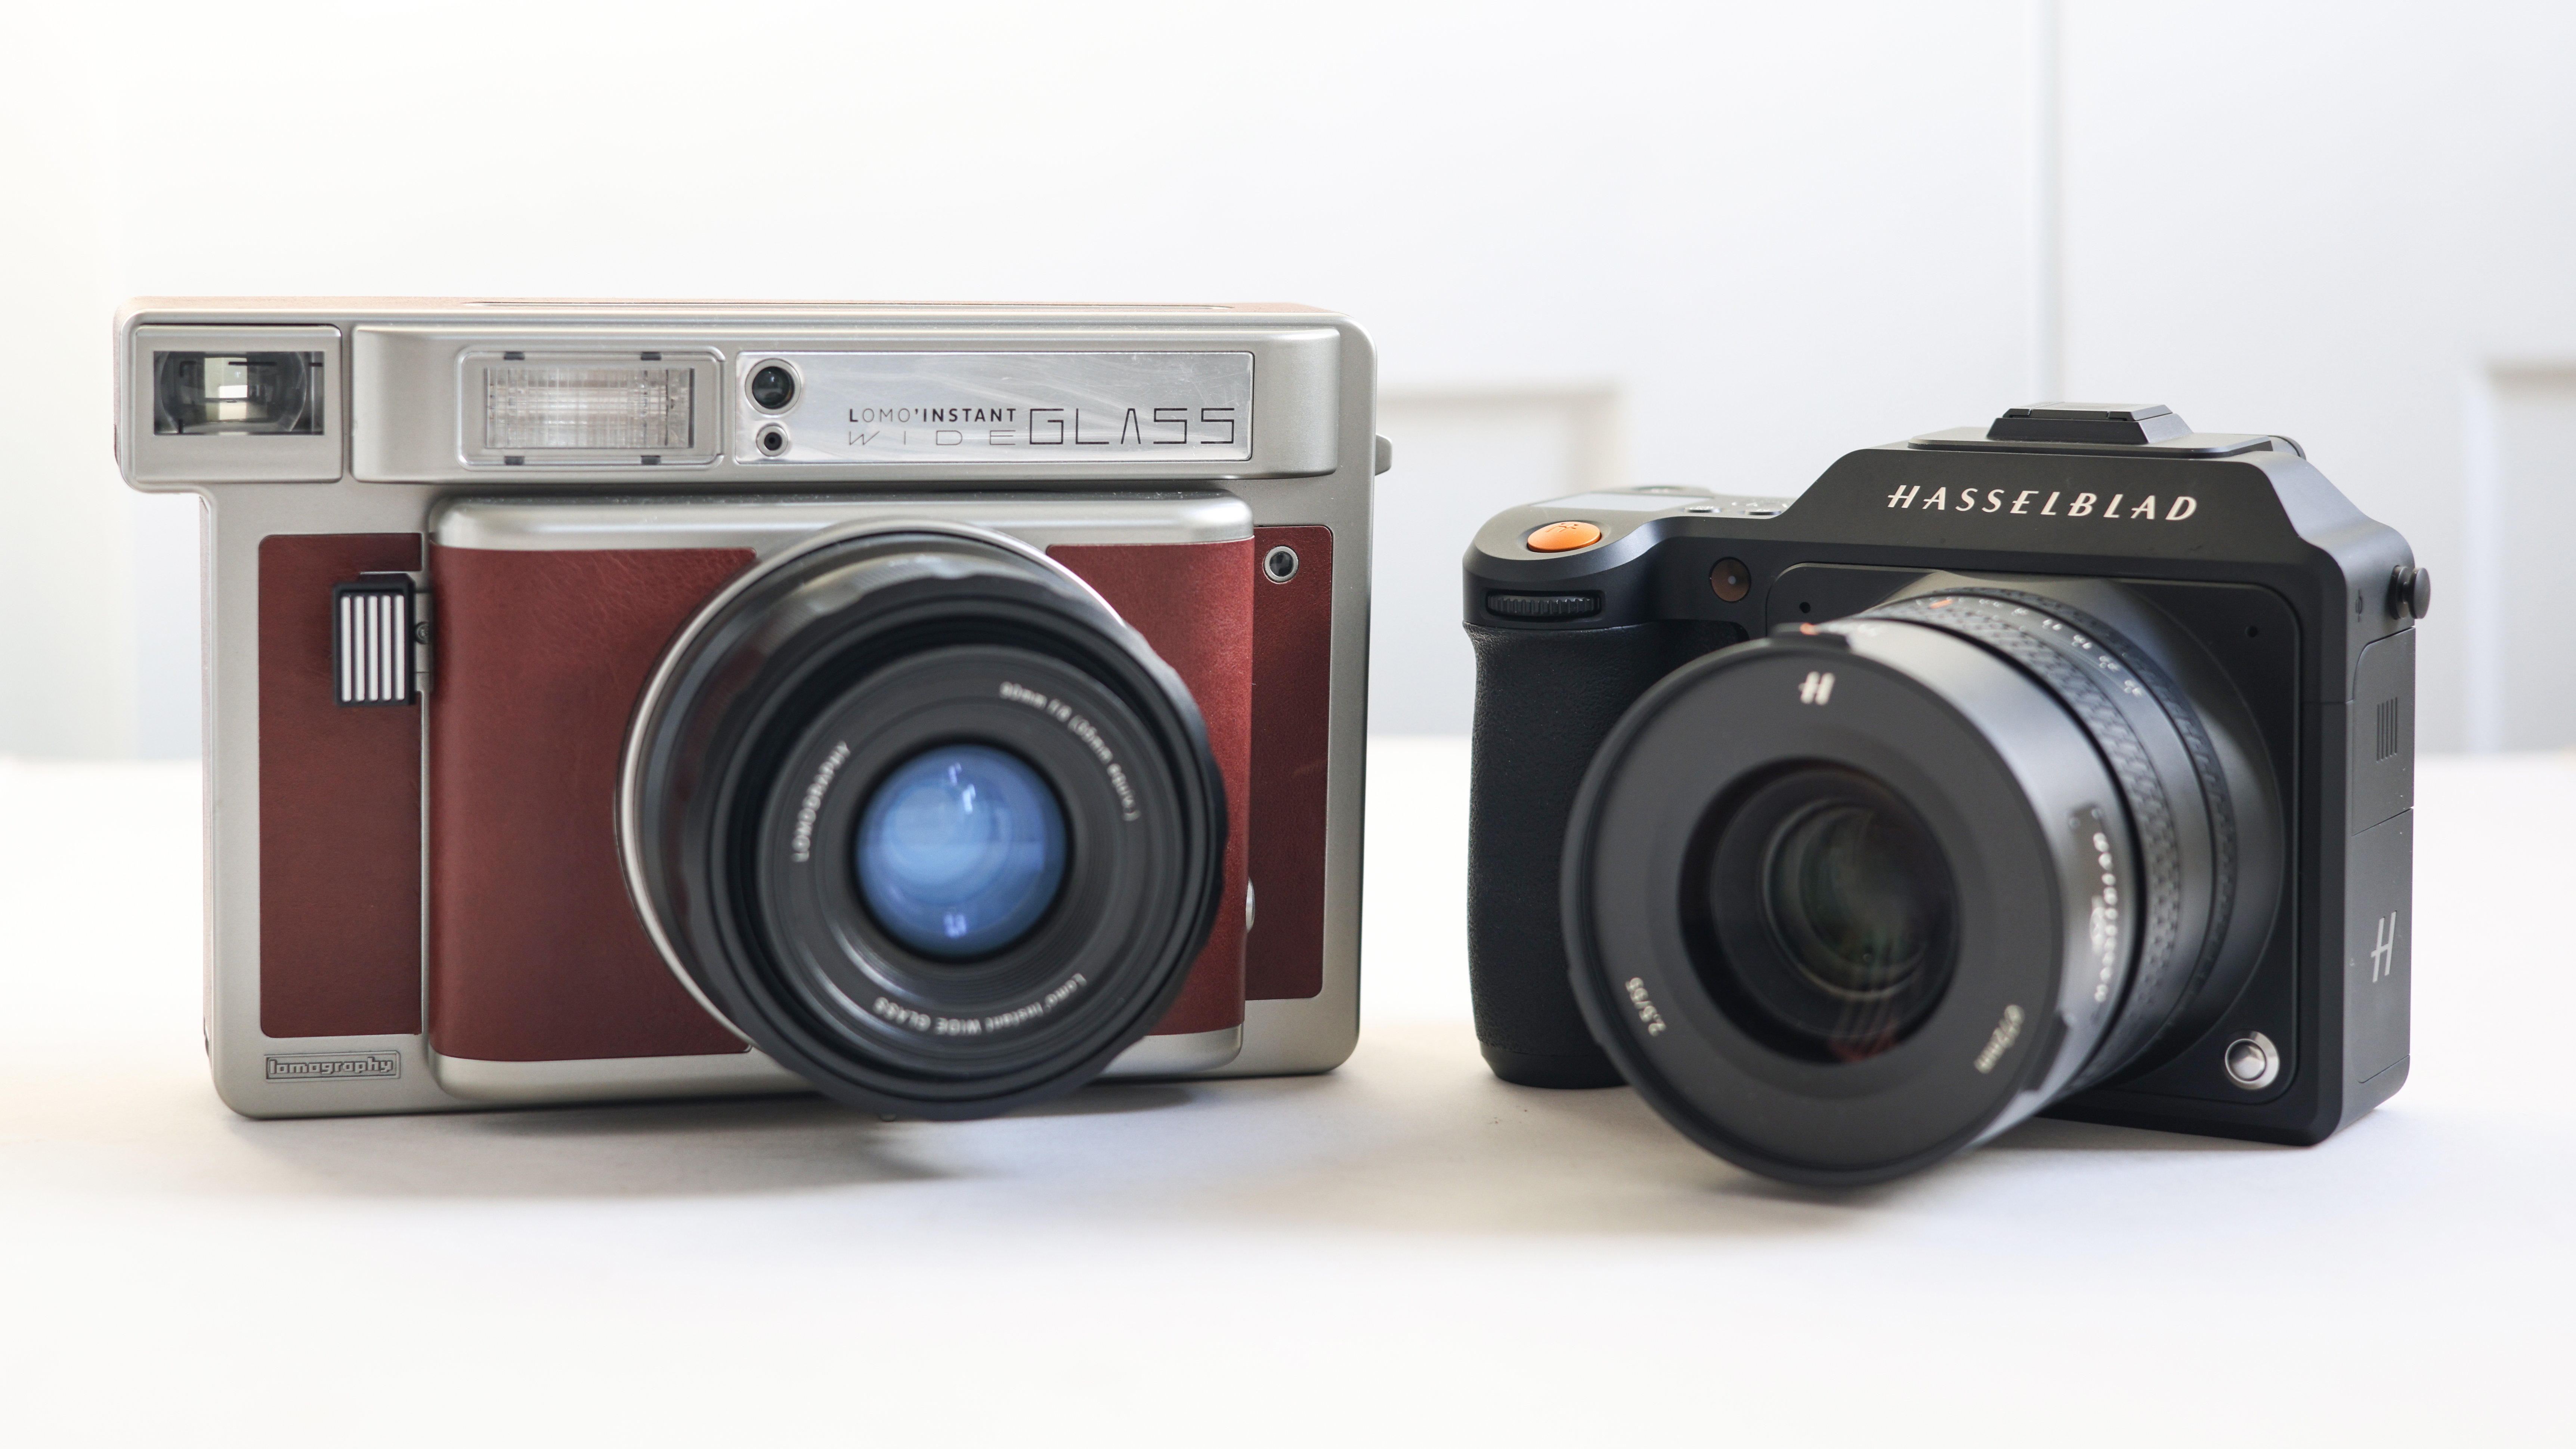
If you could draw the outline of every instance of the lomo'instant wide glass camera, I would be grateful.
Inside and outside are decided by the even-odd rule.
[[[1375,440],[1373,351],[1347,319],[1302,308],[151,301],[119,318],[118,458],[134,487],[199,492],[208,503],[208,1046],[224,1100],[255,1116],[812,1088],[881,1113],[980,1116],[1064,1092],[1097,1075],[1323,1071],[1355,1043],[1365,602]]]
[[[2035,1113],[2290,1144],[2318,1142],[2395,1092],[2407,1074],[2415,632],[2431,588],[2400,535],[2362,515],[2283,437],[2195,433],[2165,408],[2065,404],[2013,409],[1993,423],[1850,453],[1793,502],[1669,489],[1581,495],[1510,510],[1483,526],[1466,558],[1465,620],[1477,653],[1469,929],[1478,1030],[1490,1065],[1506,1080],[1544,1087],[1632,1083],[1674,1126],[1733,1162],[1790,1181],[1836,1185],[1890,1178],[1972,1146]]]

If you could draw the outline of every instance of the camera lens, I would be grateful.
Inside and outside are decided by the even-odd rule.
[[[1888,1178],[1974,1145],[2068,1094],[2153,1068],[2217,1024],[2269,938],[2285,852],[2277,786],[2245,706],[2201,647],[2142,598],[2105,581],[1980,581],[1932,575],[1900,597],[1846,620],[1719,651],[1679,668],[1638,698],[1596,754],[1569,823],[1564,879],[1574,988],[1595,1037],[1646,1099],[1683,1131],[1732,1161],[1792,1181],[1837,1185]]]
[[[1936,888],[1926,867],[1936,857],[1899,818],[1861,804],[1812,808],[1778,832],[1771,845],[1764,900],[1772,935],[1786,950],[1808,982],[1829,996],[1855,1001],[1881,1000],[1918,973],[1928,955],[1934,921],[1946,911],[1945,882]]]
[[[683,631],[642,703],[628,745],[622,824],[630,885],[665,954],[708,1005],[769,1054],[833,1096],[877,1110],[933,1117],[980,1117],[1072,1090],[1145,1035],[1176,1000],[1217,916],[1226,833],[1224,789],[1196,706],[1182,681],[1092,593],[1052,563],[976,534],[858,525],[762,563]]]
[[[1955,957],[1951,877],[1938,845],[1916,815],[1878,781],[1831,765],[1796,764],[1758,778],[1709,813],[1689,876],[1698,883],[1690,922],[1704,986],[1767,1043],[1782,1051],[1812,1060],[1855,1060],[1887,1049],[1908,1034],[1940,999]]]
[[[753,401],[760,410],[774,413],[784,411],[794,399],[797,389],[794,374],[782,364],[770,363],[757,368],[751,376],[748,390]]]
[[[1061,809],[1046,782],[1025,762],[988,746],[954,745],[929,750],[902,763],[880,784],[861,811],[856,869],[862,895],[881,926],[902,943],[930,958],[963,959],[989,954],[1021,937],[1053,901],[1065,873],[1065,832]]]

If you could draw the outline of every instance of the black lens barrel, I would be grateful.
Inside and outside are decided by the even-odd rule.
[[[2187,1002],[2204,993],[2229,957],[2240,893],[2251,893],[2250,907],[2267,918],[2277,891],[2278,826],[2256,752],[2247,747],[2226,755],[2192,696],[2157,659],[2157,652],[2076,603],[2021,590],[1992,587],[1898,600],[1859,617],[1898,620],[1951,631],[2003,654],[2042,682],[2089,732],[2118,781],[2145,871],[2144,934],[2116,1024],[2069,1090],[2079,1090],[2116,1075],[2171,1032]],[[2240,715],[2222,686],[2209,680],[2201,692],[2220,713],[2220,734]],[[2254,818],[2240,825],[2239,794],[2249,795]],[[2232,963],[2250,967],[2252,953],[2239,949]],[[2177,644],[2168,651],[2188,661],[2190,646]],[[2244,836],[2249,827],[2255,835],[2251,859]]]
[[[1226,824],[1223,787],[1194,702],[1177,676],[1091,593],[1044,561],[975,536],[926,530],[855,531],[767,565],[716,602],[683,635],[650,690],[630,743],[625,809],[630,881],[667,955],[704,1002],[754,1043],[830,1095],[880,1111],[947,1118],[983,1116],[1072,1090],[1148,1032],[1176,998],[1216,916]],[[870,911],[860,883],[859,820],[883,781],[927,752],[956,745],[993,750],[1027,768],[1063,810],[1063,877],[1041,915],[989,949],[961,955],[917,949]]]
[[[1651,1104],[1700,1143],[1741,1164],[1787,1180],[1838,1185],[1894,1177],[1985,1139],[2071,1092],[2144,1068],[2235,995],[2268,935],[2284,857],[2276,791],[2239,701],[2154,609],[2101,581],[1982,581],[1932,575],[1889,604],[1820,627],[1830,638],[1779,637],[1719,651],[1676,670],[1637,699],[1591,761],[1567,830],[1561,900],[1574,994],[1595,1037]]]

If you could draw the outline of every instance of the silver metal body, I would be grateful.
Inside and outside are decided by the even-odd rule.
[[[829,530],[902,520],[966,525],[1029,545],[1241,539],[1260,524],[1326,525],[1334,538],[1323,992],[1311,999],[1250,1001],[1241,1031],[1145,1039],[1112,1069],[1127,1074],[1263,1075],[1330,1070],[1356,1044],[1369,521],[1376,459],[1374,351],[1349,319],[1296,306],[1174,307],[479,302],[340,299],[286,302],[140,299],[117,318],[118,456],[127,481],[142,491],[198,493],[207,509],[204,533],[206,1038],[219,1093],[253,1117],[412,1111],[511,1103],[797,1089],[802,1082],[757,1054],[573,1062],[465,1062],[435,1059],[424,1035],[270,1038],[260,1031],[257,548],[269,535],[417,532],[477,549],[743,546],[765,560]],[[484,445],[469,367],[483,356],[629,357],[652,351],[695,377],[693,447],[652,465],[600,456],[513,465]],[[323,350],[326,426],[315,436],[170,437],[153,432],[152,352],[168,347]],[[852,391],[874,388],[898,411],[904,378],[982,386],[1019,438],[966,443],[900,437],[872,452],[841,413],[875,410]],[[1186,443],[1169,417],[1147,437],[1149,421],[1072,413],[1059,429],[1028,391],[1105,376],[1102,409],[1117,407],[1116,377],[1159,360],[1197,389]],[[785,360],[805,380],[797,404],[773,416],[746,401],[740,379],[767,360]],[[779,456],[760,456],[752,432],[782,417],[795,443]]]

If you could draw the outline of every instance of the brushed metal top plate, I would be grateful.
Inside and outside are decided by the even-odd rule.
[[[736,461],[744,466],[783,467],[815,463],[954,463],[1040,467],[1101,462],[1244,461],[1252,458],[1254,355],[1248,351],[1155,350],[1151,351],[742,352],[736,359],[734,396]],[[779,411],[764,410],[753,401],[748,381],[771,365],[787,368],[797,379],[794,398]]]

